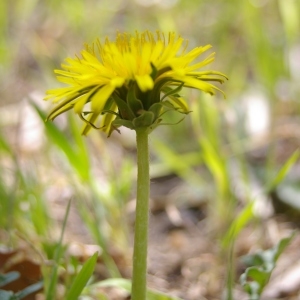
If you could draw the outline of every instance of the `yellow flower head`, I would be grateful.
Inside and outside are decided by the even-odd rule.
[[[189,111],[186,101],[178,94],[182,87],[195,88],[214,95],[216,89],[223,92],[208,81],[217,81],[222,83],[225,75],[216,71],[198,71],[204,66],[214,61],[214,52],[202,61],[194,62],[200,55],[211,47],[210,45],[195,48],[187,53],[187,41],[171,32],[167,36],[160,32],[153,33],[146,31],[132,35],[125,33],[117,33],[116,41],[112,42],[106,39],[103,45],[98,39],[92,46],[87,45],[81,53],[81,58],[66,58],[66,64],[62,64],[63,70],[55,70],[58,80],[69,85],[66,87],[48,90],[45,100],[51,99],[57,104],[46,119],[51,120],[66,111],[72,109],[85,121],[84,135],[93,127],[101,129],[109,134],[120,126],[125,126],[131,129],[142,127],[154,128],[160,123],[162,114],[169,110],[175,110],[186,115]],[[96,125],[100,116],[100,125]]]

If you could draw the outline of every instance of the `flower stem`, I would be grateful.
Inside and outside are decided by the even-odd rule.
[[[133,262],[132,294],[130,299],[134,300],[146,300],[146,286],[147,264],[147,255],[148,233],[149,205],[149,192],[150,188],[149,169],[149,159],[148,136],[148,128],[136,128],[137,152],[137,168],[138,166],[137,185],[136,210],[135,231],[134,245]]]

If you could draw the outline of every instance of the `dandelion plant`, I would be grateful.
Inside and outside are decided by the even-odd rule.
[[[224,92],[210,82],[222,82],[226,76],[218,71],[206,70],[198,71],[203,67],[211,63],[214,59],[214,52],[199,62],[198,57],[209,49],[210,45],[195,48],[188,52],[188,41],[172,32],[168,33],[144,31],[133,34],[117,33],[115,41],[110,41],[107,37],[102,44],[99,39],[90,45],[85,45],[85,49],[81,51],[81,55],[74,58],[67,58],[62,66],[62,70],[55,70],[58,80],[68,86],[47,91],[46,100],[50,99],[56,104],[49,114],[47,120],[53,120],[59,115],[71,109],[84,121],[83,134],[85,135],[93,128],[101,130],[109,136],[115,131],[124,126],[136,132],[138,173],[137,180],[136,211],[134,249],[133,257],[132,300],[146,300],[146,294],[148,222],[149,204],[149,158],[148,135],[157,127],[163,124],[162,119],[163,114],[169,111],[176,111],[184,115],[190,112],[186,100],[180,96],[180,92],[183,87],[197,89],[213,95],[217,91]]]

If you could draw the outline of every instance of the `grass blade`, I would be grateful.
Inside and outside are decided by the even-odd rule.
[[[95,266],[97,262],[98,252],[97,252],[85,262],[82,268],[76,277],[65,299],[68,300],[72,300],[77,299],[80,295],[86,284],[93,273]]]
[[[278,172],[276,176],[271,181],[267,186],[267,191],[269,192],[275,189],[277,185],[279,185],[283,179],[284,179],[291,168],[295,163],[298,159],[300,154],[300,151],[297,149],[287,160],[285,163]]]
[[[89,172],[90,166],[89,158],[85,149],[84,148],[82,139],[80,140],[77,133],[75,133],[75,129],[74,122],[70,122],[72,127],[71,128],[76,144],[74,145],[67,139],[65,134],[52,122],[45,122],[44,124],[47,135],[56,146],[62,150],[68,159],[70,164],[78,174],[81,179],[88,182],[90,176]],[[40,117],[44,122],[46,118],[46,114],[38,107],[34,104],[32,104]]]
[[[66,226],[67,221],[70,209],[71,201],[71,199],[70,199],[67,206],[66,212],[64,217],[62,229],[60,238],[55,252],[54,259],[55,264],[53,267],[51,275],[50,280],[49,286],[46,293],[46,300],[51,300],[55,299],[55,295],[57,282],[58,274],[58,265],[61,254],[63,237]]]
[[[225,248],[229,246],[236,238],[240,232],[253,217],[253,211],[254,201],[252,201],[241,211],[239,215],[235,218],[226,234],[222,240],[222,246]]]

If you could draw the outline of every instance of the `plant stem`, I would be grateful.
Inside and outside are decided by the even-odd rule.
[[[146,286],[147,264],[147,255],[148,233],[149,205],[150,177],[149,179],[149,158],[148,135],[148,128],[136,128],[137,152],[137,167],[138,171],[137,180],[136,214],[135,227],[134,250],[133,257],[133,268],[132,291],[131,300],[146,300]]]

